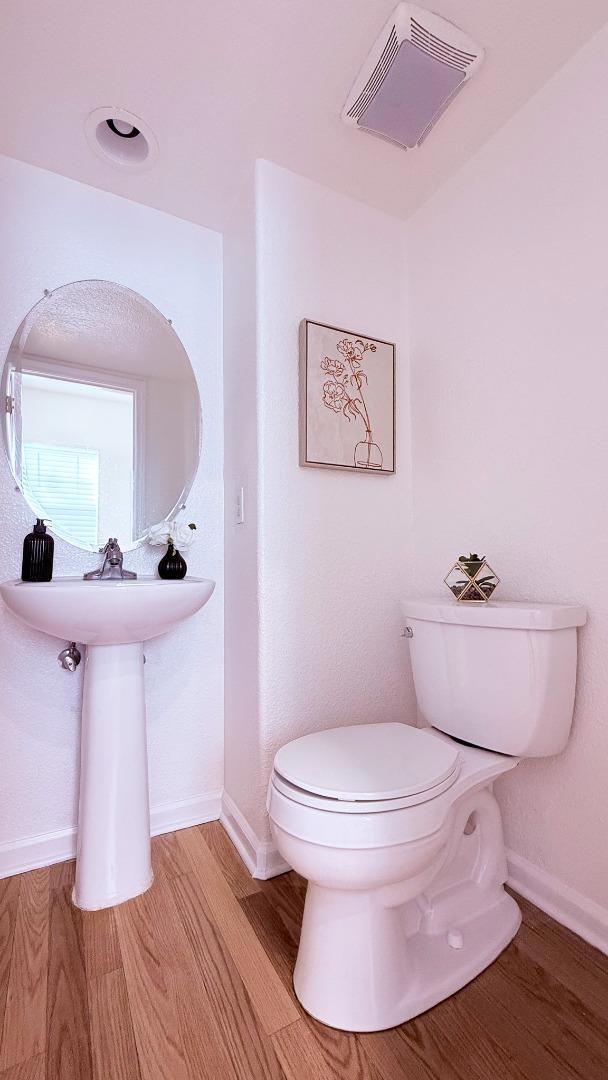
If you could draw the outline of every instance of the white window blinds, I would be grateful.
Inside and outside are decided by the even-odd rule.
[[[98,547],[99,483],[99,454],[97,450],[52,446],[25,442],[23,446],[22,479],[25,495],[33,506],[44,507],[39,516],[49,517],[58,531],[66,533],[83,544]]]

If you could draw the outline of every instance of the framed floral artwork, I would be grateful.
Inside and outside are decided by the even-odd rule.
[[[300,465],[305,466],[354,470],[387,474],[395,473],[395,345],[377,338],[303,319],[300,328]]]

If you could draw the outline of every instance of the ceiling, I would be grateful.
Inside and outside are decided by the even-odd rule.
[[[394,5],[393,0],[248,0],[104,0],[103,5],[84,0],[3,0],[0,18],[0,152],[222,231],[252,160],[262,156],[344,193],[405,218],[428,197],[608,19],[607,0],[431,0],[433,9],[456,24],[487,49],[484,67],[457,98],[419,151],[406,152],[342,124],[338,115],[358,69]],[[160,144],[160,157],[151,169],[128,174],[98,158],[87,145],[83,126],[89,111],[104,105],[119,105],[142,117],[154,129]]]

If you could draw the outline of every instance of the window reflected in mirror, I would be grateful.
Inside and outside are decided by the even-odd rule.
[[[82,546],[97,546],[99,536],[120,535],[131,539],[138,534],[133,525],[139,519],[134,503],[133,466],[138,434],[135,428],[135,391],[107,387],[102,384],[49,377],[25,371],[22,376],[22,481],[24,496],[41,515],[43,510],[60,532],[71,535]]]

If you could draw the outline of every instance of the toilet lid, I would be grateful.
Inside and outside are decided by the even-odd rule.
[[[275,772],[295,786],[325,797],[349,801],[382,801],[421,793],[436,787],[454,773],[460,761],[456,746],[428,732],[400,723],[382,723],[330,729],[304,736],[285,745],[276,755],[274,764]]]

